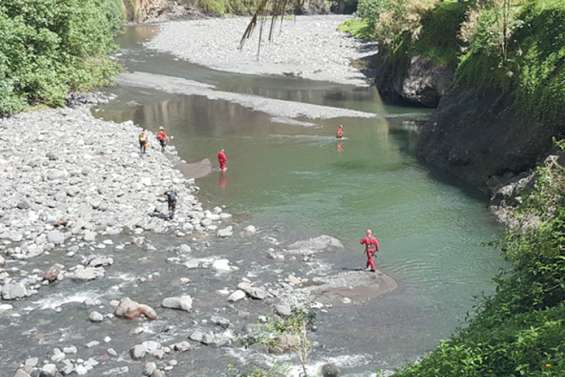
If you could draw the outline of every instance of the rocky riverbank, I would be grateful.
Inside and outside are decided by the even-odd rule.
[[[247,41],[242,50],[238,49],[240,39],[250,19],[248,18],[206,19],[165,23],[161,25],[161,33],[151,41],[147,43],[147,47],[169,53],[194,63],[225,71],[252,74],[279,75],[365,86],[369,84],[364,75],[351,65],[352,61],[374,53],[376,48],[371,44],[365,44],[348,37],[336,28],[348,17],[331,15],[333,16],[320,16],[296,17],[296,20],[285,20],[280,30],[280,24],[276,25],[272,43],[267,41],[268,28],[263,34],[263,41],[259,58],[257,56],[259,30],[255,31],[251,39]]]
[[[332,272],[323,256],[342,251],[342,242],[328,235],[296,242],[283,243],[274,236],[250,225],[239,225],[220,206],[207,211],[195,195],[198,190],[193,179],[185,177],[173,167],[181,163],[172,145],[165,154],[159,150],[154,135],[150,135],[150,149],[144,157],[140,155],[137,144],[140,128],[129,122],[119,124],[95,119],[87,107],[36,111],[1,120],[0,191],[3,197],[0,221],[0,345],[3,375],[28,376],[94,375],[200,376],[221,374],[239,360],[265,367],[282,362],[294,363],[292,356],[271,354],[268,348],[257,345],[249,347],[251,341],[268,330],[265,325],[278,318],[285,318],[297,310],[328,312],[335,306],[359,304],[397,289],[394,280],[381,273],[375,275],[360,271]],[[179,194],[176,216],[172,221],[151,215],[155,210],[166,213],[166,203],[159,200],[163,192],[173,187]],[[320,354],[323,348],[316,338],[310,372],[315,373],[321,365],[336,359]],[[343,365],[353,365],[356,355],[342,355]]]

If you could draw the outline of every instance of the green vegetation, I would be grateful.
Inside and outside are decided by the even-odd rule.
[[[0,5],[0,117],[19,111],[30,105],[43,104],[51,106],[62,105],[67,94],[72,90],[86,90],[109,83],[120,67],[107,56],[114,48],[113,35],[121,28],[122,18],[122,6],[120,0],[1,0]]]
[[[274,319],[265,324],[258,334],[248,339],[244,342],[244,346],[248,347],[254,344],[262,345],[272,353],[280,354],[285,353],[294,353],[302,368],[302,376],[308,377],[307,365],[312,347],[312,343],[309,337],[309,332],[312,328],[315,318],[313,313],[300,310],[296,310],[289,317],[281,319]],[[283,365],[276,365],[269,369],[255,368],[245,372],[241,372],[233,367],[229,374],[236,377],[284,377],[288,369]]]
[[[389,53],[390,62],[406,61],[410,56],[419,55],[427,57],[437,64],[453,67],[457,84],[469,88],[477,88],[483,91],[495,90],[512,98],[514,111],[520,112],[534,124],[555,124],[562,121],[565,104],[565,73],[563,66],[565,55],[565,3],[561,0],[481,0],[461,2],[457,1],[377,0],[360,0],[358,8],[360,19],[348,21],[341,26],[342,30],[362,39],[374,39],[380,42]]]
[[[537,170],[537,179],[534,189],[526,197],[516,214],[520,225],[508,231],[501,245],[505,255],[513,263],[513,271],[498,277],[498,288],[495,296],[484,300],[477,316],[470,323],[468,328],[462,330],[450,340],[443,343],[420,363],[409,366],[397,373],[396,377],[466,376],[470,377],[499,376],[561,376],[565,375],[565,284],[565,168],[554,160],[550,160]]]

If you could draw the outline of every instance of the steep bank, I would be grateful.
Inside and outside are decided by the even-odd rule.
[[[450,2],[442,3],[420,14],[412,15],[420,19],[419,34],[416,40],[407,31],[395,33],[396,42],[384,42],[388,37],[381,36],[375,31],[379,19],[370,0],[359,3],[358,14],[364,18],[348,20],[340,26],[341,30],[363,40],[380,40],[378,53],[364,59],[365,74],[373,78],[382,98],[389,103],[413,105],[434,108],[438,106],[441,97],[447,93],[453,82],[457,65],[457,57],[459,46],[457,35],[460,25],[465,18],[467,4]]]
[[[516,27],[506,49],[507,58],[499,56],[480,39],[470,46],[465,54],[461,56],[454,83],[440,102],[429,127],[424,129],[417,153],[421,159],[433,166],[448,172],[486,191],[496,188],[498,178],[516,175],[539,164],[553,147],[552,138],[562,139],[565,135],[565,70],[562,65],[565,54],[565,8],[559,2],[541,1],[528,4],[516,10]]]
[[[508,10],[508,31],[499,30],[496,25],[503,25],[500,4],[494,3],[489,7],[474,7],[471,3],[441,2],[429,9],[421,11],[408,7],[405,12],[412,12],[408,20],[399,19],[393,28],[380,30],[378,22],[385,22],[392,12],[386,8],[380,10],[380,16],[367,11],[366,19],[347,23],[342,27],[359,37],[380,39],[381,43],[380,52],[367,62],[368,72],[373,76],[383,98],[391,102],[417,104],[423,106],[436,107],[431,122],[423,130],[418,149],[418,156],[429,165],[459,178],[463,181],[487,192],[495,191],[499,181],[532,168],[547,156],[552,147],[552,138],[562,138],[565,134],[565,75],[563,67],[563,57],[565,53],[565,10],[560,2],[549,0],[531,2],[518,2]],[[389,29],[405,31],[391,35]],[[420,19],[419,23],[411,23],[410,19]]]

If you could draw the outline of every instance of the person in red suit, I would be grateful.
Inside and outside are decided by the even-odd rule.
[[[375,256],[376,252],[380,250],[380,243],[378,239],[374,236],[372,230],[368,229],[365,237],[360,240],[360,244],[365,245],[365,252],[367,257],[367,261],[366,268],[373,272],[376,272],[376,267]]]
[[[217,155],[220,171],[223,172],[227,171],[227,163],[228,159],[224,149],[220,149],[220,150]]]

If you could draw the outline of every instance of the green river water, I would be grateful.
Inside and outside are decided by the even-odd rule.
[[[503,265],[500,254],[484,243],[497,239],[501,230],[487,209],[486,199],[443,179],[438,179],[416,160],[414,151],[418,134],[404,126],[403,119],[426,114],[425,110],[384,106],[374,88],[361,88],[295,79],[242,75],[216,71],[177,60],[171,56],[143,49],[141,43],[155,33],[155,27],[138,27],[129,29],[122,39],[122,58],[129,70],[165,74],[213,84],[222,90],[361,110],[378,113],[379,117],[372,119],[347,118],[313,122],[315,127],[279,124],[266,115],[224,101],[212,100],[199,96],[172,95],[156,91],[119,87],[110,90],[119,97],[96,112],[100,117],[119,121],[130,120],[154,130],[161,125],[167,128],[181,157],[189,162],[208,158],[216,165],[215,152],[223,146],[229,157],[229,171],[223,176],[217,171],[197,181],[201,189],[200,197],[209,205],[224,205],[244,224],[254,224],[265,234],[274,234],[283,242],[324,234],[332,235],[343,241],[346,250],[327,261],[335,271],[360,267],[365,263],[357,240],[369,226],[382,241],[382,250],[377,261],[380,269],[397,280],[399,287],[396,291],[366,306],[338,308],[331,316],[331,325],[320,329],[330,338],[350,337],[352,351],[377,353],[385,365],[397,366],[405,360],[417,357],[451,334],[472,308],[476,296],[493,290],[492,278]],[[334,132],[339,123],[344,123],[346,139],[340,146],[336,141]]]

